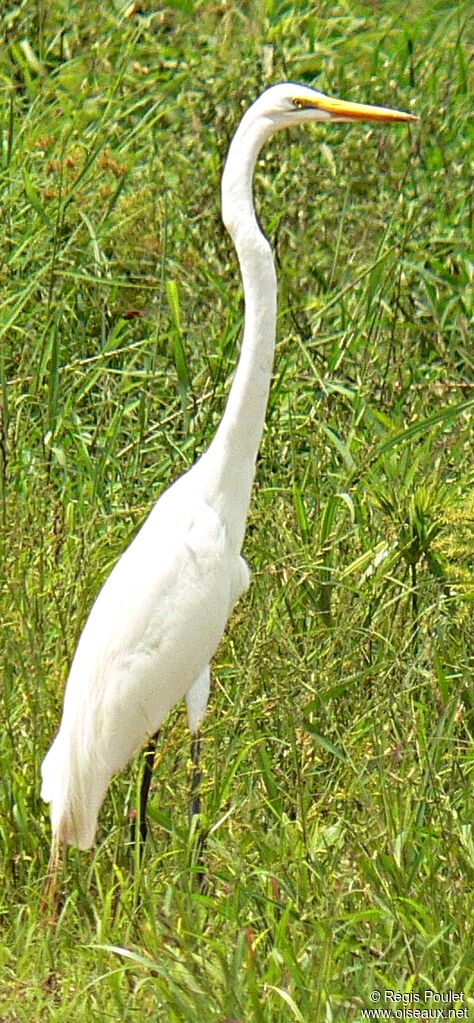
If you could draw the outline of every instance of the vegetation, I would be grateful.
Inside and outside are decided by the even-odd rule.
[[[80,0],[5,2],[0,15],[1,168],[0,469],[2,532],[2,633],[0,1022],[150,1020],[172,1023],[312,1023],[361,1020],[372,990],[464,992],[464,1006],[474,1009],[474,744],[474,696],[472,642],[473,495],[472,198],[472,82],[469,1],[415,0],[402,14],[397,3],[261,0],[240,4],[179,1],[166,5],[105,0],[95,8]],[[49,815],[39,796],[40,763],[58,725],[66,671],[95,592],[162,489],[205,448],[221,415],[238,350],[242,305],[234,253],[218,217],[221,162],[241,111],[267,83],[284,79],[303,81],[340,96],[415,110],[420,126],[303,128],[277,137],[266,147],[255,176],[259,213],[279,259],[280,308],[274,380],[245,547],[254,579],[215,658],[212,702],[205,726],[204,789],[207,889],[196,887],[196,843],[186,816],[190,770],[184,709],[172,713],[162,738],[152,794],[153,823],[142,873],[129,835],[141,760],[114,782],[101,814],[98,846],[89,854],[70,851],[63,879],[64,901],[55,933],[41,914],[41,889],[49,852]]]

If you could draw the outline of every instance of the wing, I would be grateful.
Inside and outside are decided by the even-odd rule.
[[[181,699],[209,662],[221,638],[233,604],[249,579],[244,562],[230,547],[224,523],[193,484],[191,473],[178,480],[161,498],[133,541],[118,561],[95,601],[79,642],[67,684],[60,732],[43,765],[43,796],[52,803],[53,827],[64,839],[85,848],[93,842],[98,811],[112,775],[125,766],[132,755],[159,726],[173,705]]]

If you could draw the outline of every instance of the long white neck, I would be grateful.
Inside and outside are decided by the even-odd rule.
[[[231,144],[222,180],[222,218],[234,243],[239,260],[245,299],[245,321],[240,357],[223,417],[212,442],[203,459],[211,487],[210,499],[222,515],[237,547],[242,545],[255,470],[255,463],[263,430],[274,358],[277,293],[276,274],[271,250],[257,223],[252,196],[252,179],[256,160],[263,143],[274,128],[270,121],[251,119],[251,110],[244,117]]]

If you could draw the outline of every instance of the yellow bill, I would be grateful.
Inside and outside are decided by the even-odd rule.
[[[301,100],[298,105],[316,108],[326,113],[332,120],[349,122],[360,120],[372,122],[411,122],[420,119],[415,115],[394,109],[351,102],[322,95],[316,100]]]

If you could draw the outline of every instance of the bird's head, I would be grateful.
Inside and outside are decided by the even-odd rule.
[[[250,109],[255,116],[271,122],[273,130],[310,122],[354,122],[358,121],[375,122],[410,122],[418,119],[415,115],[394,109],[363,104],[332,98],[309,87],[291,83],[282,83],[270,87],[258,98]]]
[[[236,232],[242,229],[252,208],[252,176],[255,163],[262,146],[271,134],[281,129],[313,122],[369,122],[388,123],[417,121],[417,116],[402,111],[332,98],[322,93],[305,86],[291,83],[282,83],[270,87],[253,102],[244,115],[231,143],[222,179],[222,215],[225,225],[235,240]]]

